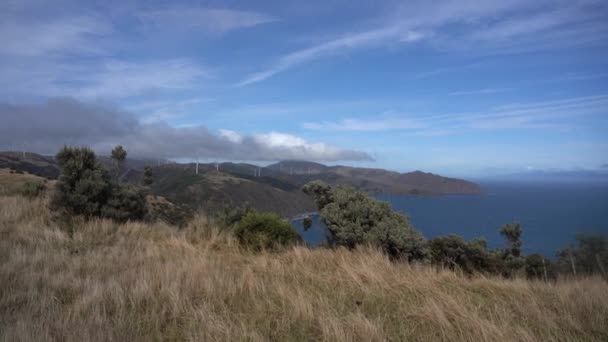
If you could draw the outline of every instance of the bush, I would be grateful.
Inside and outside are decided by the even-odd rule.
[[[56,190],[51,202],[52,207],[56,209],[63,209],[70,215],[81,215],[87,217],[100,217],[102,208],[108,201],[112,193],[112,186],[108,172],[99,164],[93,151],[87,148],[77,148],[65,147],[56,155],[56,159],[61,169],[61,173],[56,186]]]
[[[21,186],[20,190],[20,194],[26,197],[31,197],[29,198],[37,197],[43,193],[46,189],[46,187],[43,182],[37,181],[28,181]]]
[[[243,206],[225,206],[224,209],[215,215],[215,219],[219,226],[225,229],[234,229],[243,218],[248,214],[254,212],[254,211],[247,202]]]
[[[242,244],[257,250],[264,249],[275,249],[286,246],[294,245],[301,242],[301,238],[288,222],[276,215],[271,213],[264,213],[250,212],[243,217],[236,228],[235,234]]]
[[[475,271],[490,271],[490,253],[487,248],[486,241],[482,239],[477,239],[467,242],[461,237],[456,235],[450,235],[446,236],[438,237],[429,240],[429,245],[431,256],[433,263],[452,269],[458,268],[467,273],[472,273]]]
[[[303,191],[314,196],[320,212],[321,219],[327,226],[332,235],[333,241],[336,245],[344,246],[351,248],[364,244],[370,244],[379,247],[392,258],[411,260],[425,260],[428,256],[428,249],[424,238],[410,223],[407,217],[392,210],[388,203],[375,200],[364,193],[347,186],[338,186],[333,188],[319,181],[314,181],[304,186]]]
[[[608,235],[577,234],[576,239],[578,245],[569,247],[557,252],[557,256],[556,265],[559,270],[564,273],[592,275],[597,274],[607,277],[608,267]]]
[[[312,226],[313,221],[312,220],[309,216],[307,216],[303,218],[303,226],[304,230],[307,230],[311,228]]]
[[[107,203],[102,208],[101,213],[103,217],[112,219],[120,222],[124,222],[130,220],[142,220],[146,214],[146,204],[145,193],[140,189],[130,186],[120,186],[114,185],[112,193]]]
[[[108,172],[97,160],[94,152],[87,148],[78,148],[64,147],[56,156],[61,172],[51,204],[54,209],[59,209],[71,216],[83,215],[85,218],[102,217],[121,221],[142,219],[146,212],[145,193],[133,187],[123,187],[112,182]]]

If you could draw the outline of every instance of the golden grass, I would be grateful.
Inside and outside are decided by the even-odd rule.
[[[429,267],[393,263],[375,249],[362,249],[356,251],[296,248],[277,253],[254,253],[240,248],[233,238],[219,232],[205,217],[198,217],[187,228],[180,231],[162,224],[129,223],[122,225],[102,220],[78,224],[72,236],[51,221],[44,199],[31,200],[0,196],[0,341],[52,340],[69,341],[143,341],[166,340],[229,341],[311,341],[604,341],[608,340],[608,284],[597,278],[566,280],[557,283],[478,277],[470,279],[448,271],[437,271]]]
[[[44,182],[47,187],[52,187],[56,181],[49,181],[46,179],[26,172],[21,174],[17,173],[11,173],[9,169],[4,168],[0,168],[0,195],[10,195],[17,194],[23,185],[27,182],[37,181],[38,182]]]

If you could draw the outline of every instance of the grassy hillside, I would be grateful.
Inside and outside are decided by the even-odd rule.
[[[50,187],[54,186],[55,181],[50,180],[31,174],[24,172],[17,173],[11,170],[3,168],[0,168],[0,195],[8,195],[17,194],[21,189],[25,183],[32,182],[39,182],[45,184],[46,187]]]
[[[130,223],[121,225],[106,221],[76,222],[72,236],[52,222],[44,199],[29,200],[15,196],[0,196],[0,341],[58,340],[65,341],[100,340],[148,341],[152,340],[291,341],[325,340],[330,341],[602,341],[608,340],[608,283],[596,278],[567,280],[551,283],[479,277],[467,278],[449,271],[437,271],[428,267],[393,263],[377,251],[368,249],[353,251],[297,247],[277,253],[254,253],[240,248],[233,238],[219,232],[205,217],[197,217],[182,231],[163,224]]]

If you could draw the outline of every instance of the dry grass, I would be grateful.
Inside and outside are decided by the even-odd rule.
[[[562,281],[555,284],[479,277],[468,279],[451,272],[393,263],[377,251],[366,249],[356,251],[295,248],[276,254],[257,254],[241,249],[231,237],[220,233],[203,217],[196,218],[188,228],[180,231],[168,226],[133,223],[118,225],[105,220],[79,224],[72,236],[51,222],[43,199],[29,201],[20,197],[0,197],[0,340],[13,341],[48,340],[75,341],[103,340],[140,341],[164,340],[279,341],[316,340],[341,341],[608,341],[608,284],[600,279],[585,279]]]
[[[49,187],[54,186],[55,181],[49,181],[46,179],[26,172],[24,173],[11,173],[11,170],[4,168],[0,168],[0,196],[5,195],[10,195],[17,194],[23,185],[28,182],[41,182],[45,183]]]

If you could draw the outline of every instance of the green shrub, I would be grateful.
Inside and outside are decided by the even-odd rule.
[[[87,217],[100,217],[102,208],[108,201],[112,192],[112,186],[108,172],[99,164],[93,151],[87,148],[77,148],[65,147],[56,155],[56,159],[61,169],[61,173],[56,186],[56,190],[52,199],[51,204],[53,208],[65,210],[67,214],[76,216],[81,215]]]
[[[304,186],[302,191],[313,196],[320,211],[321,218],[331,232],[334,244],[351,248],[361,245],[371,244],[379,247],[392,258],[410,260],[425,260],[428,256],[428,249],[424,238],[410,223],[407,217],[397,212],[393,211],[388,203],[379,201],[370,197],[365,193],[348,186],[338,186],[334,188],[319,181],[314,181]]]
[[[46,189],[46,187],[43,182],[37,181],[28,181],[21,186],[20,191],[19,191],[21,195],[32,198],[37,197],[43,193]]]
[[[235,230],[235,235],[242,244],[257,250],[264,249],[276,249],[281,247],[293,245],[301,242],[301,238],[288,222],[276,215],[271,213],[264,213],[250,212],[242,218]]]
[[[307,216],[303,218],[303,228],[306,230],[310,229],[312,226],[313,221],[312,220],[309,216]]]
[[[218,224],[222,228],[231,230],[235,228],[242,219],[248,214],[254,211],[247,202],[243,206],[225,206],[222,211],[219,211],[215,216],[215,220]]]
[[[438,265],[452,269],[458,268],[467,273],[472,273],[475,271],[491,271],[490,253],[487,248],[486,241],[482,239],[477,239],[467,242],[461,237],[456,235],[449,235],[447,236],[442,236],[430,239],[428,244],[430,249],[431,257],[432,262]]]
[[[61,171],[51,203],[52,208],[60,210],[71,216],[98,217],[110,218],[118,221],[135,220],[142,219],[146,212],[145,193],[133,187],[124,187],[112,182],[108,172],[97,160],[94,152],[86,147],[80,148],[64,147],[56,156]]]
[[[142,220],[146,214],[146,204],[145,193],[140,189],[130,186],[120,186],[114,185],[112,193],[107,203],[102,207],[101,214],[103,217],[112,219],[116,221],[123,222],[130,220]]]

